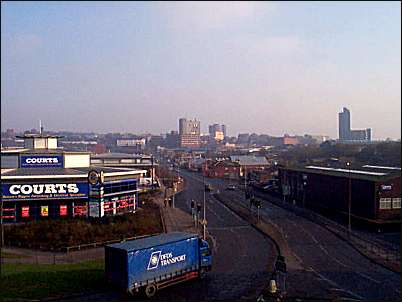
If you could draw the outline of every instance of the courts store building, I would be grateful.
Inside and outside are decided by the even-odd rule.
[[[136,211],[138,203],[138,187],[139,179],[147,172],[143,170],[97,166],[90,166],[90,152],[69,152],[57,147],[57,136],[35,135],[27,135],[22,137],[24,141],[24,149],[1,149],[1,197],[3,222],[23,222],[32,220],[60,218],[65,217],[99,217]]]

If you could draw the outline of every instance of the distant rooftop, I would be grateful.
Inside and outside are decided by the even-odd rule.
[[[91,167],[67,168],[38,168],[34,169],[30,168],[3,169],[2,168],[1,175],[1,179],[24,179],[31,178],[35,179],[58,178],[86,178],[89,171],[94,170],[98,172],[103,171],[105,174],[105,176],[112,175],[120,175],[143,174],[148,171],[145,170],[122,168],[103,167],[95,166],[89,166]]]
[[[36,134],[25,134],[21,136],[16,136],[16,138],[26,139],[27,138],[61,138],[65,136],[52,135]]]
[[[236,162],[237,162],[241,165],[268,165],[269,163],[267,159],[264,157],[262,156],[258,157],[260,156],[241,155],[233,155],[235,156],[230,156],[231,161]]]
[[[150,158],[151,156],[152,155],[138,154],[120,153],[101,153],[103,154],[99,154],[91,155],[91,158],[97,159],[108,158],[118,159],[133,158]]]

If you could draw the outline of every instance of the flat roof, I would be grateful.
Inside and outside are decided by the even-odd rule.
[[[358,170],[347,169],[337,168],[324,167],[316,166],[307,166],[304,168],[310,169],[314,169],[330,171],[334,171],[347,173],[358,174],[370,175],[381,176],[387,175],[387,173],[375,172],[366,171]]]
[[[87,178],[89,171],[94,170],[98,172],[103,171],[105,176],[118,176],[131,175],[144,174],[148,172],[145,170],[122,168],[115,168],[99,166],[89,166],[91,167],[69,168],[26,168],[6,169],[2,169],[1,174],[1,179],[4,180],[11,179],[9,180],[28,179],[37,179],[60,178]]]
[[[269,163],[267,159],[263,156],[259,156],[241,155],[234,155],[230,156],[231,161],[236,162],[237,162],[241,165],[269,165]]]
[[[66,155],[73,154],[90,154],[90,152],[88,151],[68,151],[63,148],[47,149],[28,149],[26,148],[22,149],[1,150],[2,155],[13,153],[16,154],[32,155],[39,154],[37,155],[51,154],[58,154],[56,155],[63,154],[68,154]]]
[[[151,155],[139,154],[120,153],[111,152],[113,153],[106,153],[91,155],[91,158],[96,159],[111,159],[109,158],[118,159],[124,159],[128,158],[132,159],[133,158],[137,159],[142,158],[152,158],[152,156]]]
[[[307,166],[305,167],[282,167],[278,169],[283,170],[296,171],[298,172],[311,173],[337,177],[349,177],[354,179],[358,179],[374,181],[382,181],[398,177],[400,177],[400,172],[395,170],[381,171],[363,170],[359,168],[357,169],[351,169],[349,174],[349,169],[341,168],[336,168],[316,166]]]
[[[388,170],[397,170],[401,171],[401,168],[399,167],[394,167],[382,166],[368,165],[364,165],[363,168],[379,169]]]
[[[32,138],[62,138],[63,136],[56,135],[52,135],[36,134],[27,134],[23,135],[19,135],[15,137],[17,138],[21,138],[23,139]]]
[[[194,237],[198,237],[198,235],[189,233],[179,232],[173,232],[169,233],[162,233],[162,234],[134,240],[127,241],[108,245],[106,246],[109,247],[124,250],[128,252],[138,250],[149,248],[161,245],[168,243],[189,239]]]

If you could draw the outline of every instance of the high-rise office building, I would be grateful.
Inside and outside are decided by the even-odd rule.
[[[183,147],[198,148],[200,145],[200,121],[195,120],[197,119],[192,120],[188,120],[184,118],[180,118],[179,121],[179,128],[180,146]]]
[[[210,138],[215,140],[216,141],[222,141],[226,136],[226,125],[214,124],[209,126],[209,132]]]
[[[346,108],[344,107],[342,112],[339,113],[339,139],[342,140],[349,140],[350,138],[350,130],[351,132],[350,125],[350,111]]]
[[[222,130],[224,137],[227,137],[227,129],[226,125],[222,125]]]
[[[368,128],[364,130],[352,130],[351,127],[351,118],[350,111],[346,108],[344,107],[342,112],[339,113],[339,140],[344,141],[371,141],[371,128]]]

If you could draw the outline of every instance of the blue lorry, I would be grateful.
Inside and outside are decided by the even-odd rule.
[[[196,278],[201,278],[211,269],[212,257],[208,242],[200,238],[197,234],[193,234],[178,232],[173,232],[109,245],[105,246],[105,271],[107,282],[128,293],[133,294],[137,292],[144,292],[148,298],[155,295],[157,290],[182,282]]]

